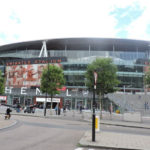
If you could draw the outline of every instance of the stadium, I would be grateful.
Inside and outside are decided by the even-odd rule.
[[[81,105],[88,109],[92,109],[92,94],[87,89],[85,82],[85,78],[84,74],[86,70],[88,64],[97,58],[112,58],[113,62],[117,65],[118,70],[117,74],[118,78],[121,82],[118,86],[120,92],[114,94],[110,94],[106,95],[106,99],[110,99],[107,105],[106,103],[106,110],[111,101],[114,105],[127,109],[143,109],[145,103],[149,102],[148,91],[145,95],[145,89],[143,80],[145,73],[149,69],[150,47],[150,41],[135,40],[125,39],[103,38],[63,38],[61,39],[51,39],[31,41],[16,43],[0,46],[0,68],[6,80],[5,89],[5,94],[0,97],[0,101],[7,101],[7,104],[13,104],[29,105],[35,103],[40,103],[42,104],[45,100],[45,95],[40,92],[40,78],[43,70],[48,64],[54,64],[58,66],[63,68],[66,81],[65,86],[61,91],[62,92],[53,99],[53,107],[55,107],[56,103],[61,103],[61,106],[65,104],[69,108],[73,109],[77,109],[79,105]],[[97,104],[97,109],[99,106],[99,102],[96,96]],[[51,99],[48,99],[48,107],[49,107]]]

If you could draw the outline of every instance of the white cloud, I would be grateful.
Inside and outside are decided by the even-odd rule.
[[[0,25],[0,32],[5,32],[8,37],[8,42],[18,41],[18,39],[13,39],[14,34],[20,36],[19,41],[26,40],[38,39],[47,38],[71,37],[98,37],[115,36],[115,32],[114,28],[115,24],[115,19],[109,15],[110,6],[107,0],[106,2],[99,0],[61,0],[63,1],[57,0],[43,0],[39,1],[33,0],[19,1],[21,0],[15,0],[7,5],[9,0],[5,0],[7,1],[2,5],[0,7],[5,7],[7,6],[7,10],[4,9],[0,10],[1,17],[3,17],[3,26]],[[20,19],[20,24],[17,24],[16,21],[12,22],[9,17],[14,11],[17,16],[16,17]]]
[[[127,29],[129,38],[137,39],[150,40],[150,35],[146,32],[147,30],[147,28],[150,23],[150,17],[149,13],[150,7],[150,1],[149,4],[145,5],[145,8],[143,13],[140,17],[133,21],[129,27]]]
[[[0,33],[6,33],[6,39],[0,38],[0,45],[8,43],[24,41],[40,39],[56,38],[65,37],[115,37],[118,31],[115,27],[117,23],[117,21],[114,17],[109,14],[115,8],[123,8],[134,3],[138,1],[142,7],[146,6],[141,2],[146,2],[146,0],[114,0],[112,1],[108,0],[102,1],[104,0],[37,0],[12,0],[14,1],[7,0],[3,1],[1,0],[0,11],[0,17],[1,21],[0,28]],[[132,27],[134,27],[135,32],[139,29],[135,30],[134,23],[132,23],[128,30],[130,36],[135,33],[131,31]],[[14,20],[9,16],[14,15]],[[139,32],[144,32],[144,30]]]

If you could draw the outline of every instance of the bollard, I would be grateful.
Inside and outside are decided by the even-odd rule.
[[[100,123],[99,119],[100,121],[99,116],[96,116],[95,119],[95,128],[96,132],[99,132],[100,130]]]

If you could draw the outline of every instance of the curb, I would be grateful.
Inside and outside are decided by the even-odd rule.
[[[106,143],[104,142],[103,144],[103,140],[98,140],[97,142],[97,140],[94,142],[92,142],[92,136],[89,140],[89,131],[87,131],[82,137],[79,142],[79,145],[82,147],[95,148],[98,149],[96,148],[105,149],[122,150],[140,150],[141,148],[142,147],[131,146],[119,145],[114,143],[114,146],[113,144],[109,145],[108,143],[108,146],[106,141]],[[101,142],[101,143],[98,142],[102,141]],[[103,138],[102,136],[101,138]]]
[[[0,128],[0,131],[11,127],[17,124],[18,121],[14,120],[14,122],[10,124],[5,126],[5,127]]]
[[[87,145],[81,144],[79,140],[79,143],[78,143],[80,146],[81,147],[85,148],[83,147],[88,148],[94,149],[92,148],[100,149],[98,148],[103,149],[108,150],[106,149],[111,150],[139,150],[141,149],[137,149],[133,148],[135,149],[125,148],[119,148],[113,147],[103,146],[99,146]]]
[[[106,120],[106,123],[104,119],[104,121],[102,120],[101,119],[100,124],[108,125],[117,126],[128,127],[133,128],[137,128],[150,129],[150,124],[145,125],[143,124],[139,124],[141,123],[137,124],[136,122],[132,122],[132,123],[136,123],[135,124],[134,126],[133,124],[131,125],[131,122],[121,122],[120,123],[113,121],[112,123],[111,121],[107,122]],[[90,122],[92,121],[90,120],[86,120],[85,118],[85,121]],[[122,124],[124,123],[129,123],[127,124]]]
[[[108,121],[105,122],[105,120],[101,120],[100,123],[101,124],[108,125],[117,126],[128,127],[133,128],[137,128],[150,129],[150,124],[145,125],[143,124],[137,124],[136,121],[134,125],[133,123],[135,122],[130,123],[132,122],[119,122],[121,123],[117,122],[113,121],[114,122]],[[61,114],[60,116],[51,115],[53,116],[44,116],[36,115],[28,114],[30,115],[24,114],[12,113],[12,115],[25,116],[33,117],[48,118],[62,118]],[[91,124],[92,120],[84,119],[83,119],[82,121],[90,122]],[[124,124],[124,123],[128,123],[129,124]],[[3,114],[2,112],[1,114]]]
[[[110,125],[114,126],[112,125],[117,126],[128,127],[133,128],[137,128],[150,129],[150,125],[148,128],[148,126],[144,126],[130,125],[125,125],[121,124],[107,123],[103,123],[105,122],[101,123],[102,124],[106,125]]]

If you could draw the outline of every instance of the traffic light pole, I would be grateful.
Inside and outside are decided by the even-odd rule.
[[[92,122],[92,140],[94,143],[95,139],[95,92],[96,88],[97,78],[98,75],[96,71],[95,70],[93,76],[94,74],[94,82],[93,95],[93,109]]]

